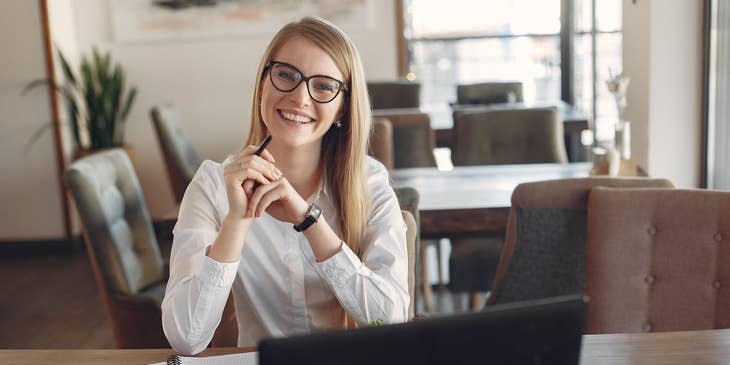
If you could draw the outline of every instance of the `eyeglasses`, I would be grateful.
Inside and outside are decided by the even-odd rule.
[[[295,67],[289,64],[272,60],[266,64],[265,69],[268,68],[270,79],[274,87],[278,90],[284,92],[291,92],[299,86],[302,81],[306,81],[307,89],[310,96],[315,102],[322,103],[327,103],[333,101],[342,89],[346,94],[348,90],[345,83],[334,78],[324,75],[314,75],[309,77],[305,76]]]

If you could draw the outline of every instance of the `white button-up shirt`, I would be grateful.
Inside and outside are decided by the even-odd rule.
[[[304,333],[314,329],[337,328],[344,323],[345,311],[360,325],[366,325],[379,318],[388,323],[406,321],[409,302],[407,278],[406,227],[386,169],[377,160],[367,157],[367,185],[371,202],[367,225],[361,240],[361,259],[344,244],[342,251],[323,262],[317,262],[306,237],[293,229],[292,224],[280,221],[264,213],[251,224],[238,263],[220,263],[206,256],[206,249],[215,240],[228,207],[222,164],[205,160],[186,190],[175,229],[170,264],[170,276],[162,306],[163,329],[173,349],[183,353],[198,353],[208,345],[219,323],[229,292],[233,292],[239,331],[238,346],[255,346],[262,338]],[[308,199],[309,203],[316,202],[323,210],[322,214],[335,232],[342,238],[334,205],[325,183],[321,183],[319,190]]]

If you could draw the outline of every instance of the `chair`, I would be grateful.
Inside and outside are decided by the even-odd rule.
[[[162,330],[161,313],[161,304],[168,276],[168,268],[162,257],[138,179],[127,154],[121,149],[115,148],[77,160],[64,173],[64,182],[71,192],[80,215],[86,248],[94,275],[110,320],[117,348],[159,348],[170,347]],[[233,309],[230,297],[219,328],[229,328]],[[226,346],[235,346],[236,342],[225,341],[217,330],[213,342]],[[235,324],[235,314],[232,319]]]
[[[162,331],[160,306],[164,293],[167,276],[166,270],[138,180],[128,156],[120,149],[113,149],[106,152],[100,152],[76,161],[64,172],[64,180],[72,194],[81,217],[84,237],[92,268],[109,316],[117,348],[151,348],[170,347]]]
[[[394,81],[368,81],[367,84],[372,109],[414,108],[419,108],[420,104],[420,83],[404,80],[396,80]]]
[[[368,150],[370,155],[379,161],[389,170],[393,169],[394,165],[393,140],[393,130],[392,123],[387,118],[373,118],[372,129],[369,141],[369,146]]]
[[[408,267],[408,287],[410,299],[408,311],[408,320],[412,319],[414,315],[416,303],[415,302],[415,272],[417,256],[416,253],[417,225],[414,217],[408,210],[402,210],[402,215],[407,227],[406,239],[407,245]]]
[[[625,333],[698,330],[730,327],[730,292],[726,289],[730,281],[730,251],[726,242],[730,234],[730,192],[720,191],[673,189],[624,189],[596,188],[591,191],[588,204],[586,263],[586,294],[589,298],[586,316],[586,333]]]
[[[153,106],[150,113],[160,145],[168,174],[175,196],[176,202],[179,204],[182,200],[185,190],[202,162],[201,158],[191,143],[187,135],[181,126],[182,120],[180,113],[176,108],[170,105]]]
[[[454,165],[505,164],[526,163],[568,163],[567,153],[565,149],[562,121],[556,108],[514,108],[512,109],[487,109],[475,111],[467,111],[463,110],[454,112],[454,145],[452,151],[452,158]]]
[[[412,110],[391,110],[374,112],[374,116],[387,119],[391,121],[393,132],[393,162],[394,168],[427,167],[436,167],[436,162],[433,153],[435,146],[435,134],[430,125],[430,118],[428,114]]]
[[[408,227],[407,242],[408,240],[409,276],[409,292],[411,295],[411,303],[409,306],[409,316],[413,317],[416,306],[415,288],[418,283],[416,277],[415,273],[420,272],[422,259],[421,253],[422,253],[420,241],[420,216],[418,208],[419,199],[419,195],[416,189],[409,187],[402,187],[398,188],[393,188],[398,199],[400,208],[405,212],[409,213],[413,220],[414,227],[409,226],[409,219],[404,216],[404,220]],[[429,295],[426,301],[431,299]],[[423,277],[420,281],[423,282]]]
[[[673,188],[671,182],[665,179],[633,178],[590,177],[586,178],[551,180],[519,184],[513,191],[507,225],[506,235],[487,305],[491,305],[580,293],[584,293],[586,225],[586,210],[589,193],[593,187],[602,186],[621,188]]]
[[[522,82],[485,82],[483,83],[457,85],[457,104],[484,104],[505,103],[524,102]]]

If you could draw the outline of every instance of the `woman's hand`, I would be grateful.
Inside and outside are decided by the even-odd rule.
[[[270,215],[278,220],[291,223],[295,225],[301,223],[305,216],[309,205],[291,185],[286,178],[283,177],[268,184],[259,186],[250,198],[247,217],[260,217],[264,210]]]
[[[258,146],[249,145],[236,155],[224,168],[224,176],[229,207],[228,217],[235,220],[240,219],[252,218],[246,214],[249,207],[249,202],[254,191],[254,183],[261,184],[262,187],[268,185],[273,181],[278,180],[284,174],[274,165],[275,161],[274,157],[268,151],[264,150],[260,156],[255,155]]]

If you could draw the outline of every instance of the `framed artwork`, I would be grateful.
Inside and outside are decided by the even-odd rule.
[[[329,20],[341,27],[347,32],[358,32],[375,28],[372,0],[108,0],[114,40],[120,43],[130,43],[164,41],[180,41],[243,36],[254,36],[258,34],[271,34],[287,23],[305,16],[318,16]]]

